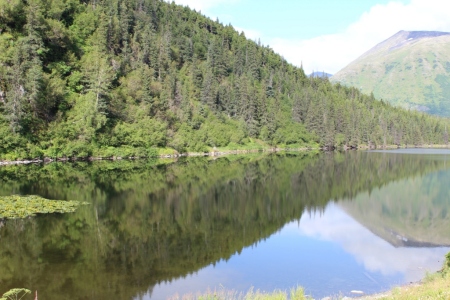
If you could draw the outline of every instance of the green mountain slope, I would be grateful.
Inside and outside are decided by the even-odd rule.
[[[155,148],[172,148],[179,152],[210,151],[215,147],[233,149],[253,145],[303,147],[307,145],[320,145],[324,147],[394,144],[448,143],[449,121],[408,112],[377,101],[355,89],[332,84],[325,78],[308,78],[302,69],[291,65],[269,47],[248,39],[229,25],[225,26],[185,7],[159,0],[123,0],[101,1],[54,0],[0,1],[0,159],[12,159],[43,157],[77,157],[100,156],[142,157],[157,154]]]
[[[450,116],[450,33],[440,32],[412,31],[401,31],[373,48],[351,63],[332,77],[331,81],[358,88],[365,93],[373,93],[376,98],[386,100],[394,105],[426,112],[432,114],[444,116]]]

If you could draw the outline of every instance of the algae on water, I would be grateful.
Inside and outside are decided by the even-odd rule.
[[[52,200],[47,199],[34,195],[23,196],[19,195],[13,195],[11,196],[0,196],[0,219],[4,218],[9,219],[15,219],[24,218],[38,214],[57,213],[67,213],[74,212],[78,206],[88,204],[87,202]]]

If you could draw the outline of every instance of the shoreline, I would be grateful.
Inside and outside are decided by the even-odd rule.
[[[61,157],[53,158],[47,157],[36,159],[12,160],[0,160],[0,166],[22,165],[58,162],[94,161],[101,161],[105,160],[109,161],[126,160],[133,160],[154,158],[163,159],[185,157],[205,157],[209,156],[214,157],[220,157],[230,155],[257,153],[261,153],[266,152],[270,153],[285,152],[295,152],[318,151],[330,152],[332,151],[373,150],[402,149],[434,149],[450,149],[450,145],[430,145],[391,145],[375,147],[365,145],[361,145],[357,147],[347,147],[337,148],[330,150],[325,147],[319,148],[304,147],[300,148],[285,148],[271,147],[255,149],[215,150],[208,152],[193,152],[177,153],[176,151],[172,154],[162,154],[157,156],[145,157],[122,157],[118,156],[106,157],[98,157],[94,156],[86,157]]]
[[[209,152],[188,152],[184,153],[162,154],[157,156],[145,157],[146,156],[138,157],[123,157],[119,156],[107,157],[98,157],[94,156],[86,157],[66,157],[52,158],[46,157],[42,159],[37,159],[17,160],[13,161],[7,160],[0,160],[0,166],[17,165],[38,164],[42,163],[63,162],[90,161],[102,161],[135,160],[156,158],[159,159],[165,159],[185,157],[218,157],[230,155],[257,153],[270,152],[268,153],[285,152],[291,152],[320,151],[320,148],[264,148],[260,149],[253,149],[243,150],[239,149],[235,150],[226,150],[220,151],[220,150]]]

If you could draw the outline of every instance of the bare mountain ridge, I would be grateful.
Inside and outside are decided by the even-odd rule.
[[[388,101],[395,105],[410,109],[425,111],[431,114],[450,116],[450,33],[434,31],[401,31],[388,39],[378,44],[351,63],[332,77],[331,81],[359,88],[366,93],[374,93],[375,97]]]
[[[422,39],[429,38],[433,38],[443,36],[450,36],[450,32],[428,31],[400,31],[390,38],[378,44],[374,47],[365,53],[357,59],[361,59],[374,54],[379,51],[388,51],[388,53],[396,49],[402,48],[402,47],[415,44]]]

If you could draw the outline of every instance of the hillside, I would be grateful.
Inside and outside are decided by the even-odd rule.
[[[377,45],[347,66],[332,77],[331,81],[358,88],[365,93],[373,93],[376,98],[386,100],[394,105],[442,116],[450,116],[450,33],[429,31],[401,31],[390,38]]]
[[[417,145],[448,142],[449,121],[399,109],[360,93],[358,89],[333,85],[325,78],[308,78],[302,69],[290,64],[270,48],[250,40],[229,25],[225,26],[185,7],[159,0],[117,0],[109,1],[45,0],[13,1],[0,1],[0,159],[9,160],[40,157],[72,157],[153,156],[163,151],[198,152],[223,147],[230,149],[254,147],[293,147],[318,146],[330,148],[342,146],[401,144]]]

